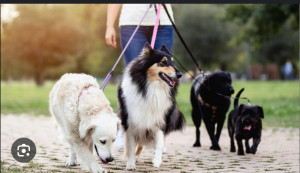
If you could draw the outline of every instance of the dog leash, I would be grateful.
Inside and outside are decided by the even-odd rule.
[[[151,44],[152,49],[154,49],[154,47],[156,39],[159,22],[160,17],[161,5],[161,4],[158,5],[158,6],[156,18],[155,25],[153,31],[152,37]],[[155,7],[156,9],[156,4]]]
[[[208,75],[205,75],[204,71],[201,69],[195,58],[185,42],[176,26],[167,9],[165,4],[163,2],[163,7],[169,19],[172,24],[173,27],[176,32],[177,35],[187,51],[194,62],[196,66],[200,72],[203,77],[205,77]],[[177,58],[173,55],[174,58],[181,67],[183,69],[197,82],[201,84],[201,82],[199,81],[183,66]],[[217,95],[231,99],[235,99],[236,97],[227,96],[220,93],[215,92]],[[243,99],[247,100],[249,106],[251,104],[251,100],[246,97],[241,97],[238,99]]]
[[[127,43],[120,55],[110,72],[109,72],[104,80],[101,85],[100,89],[103,91],[111,77],[112,76],[115,69],[117,65],[121,59],[124,53],[128,47],[136,33],[142,22],[147,14],[149,10],[152,6],[152,4],[150,4],[147,9],[144,15],[134,31]]]
[[[202,69],[200,67],[192,53],[185,42],[176,26],[173,20],[170,15],[168,10],[167,9],[165,4],[164,3],[162,4],[165,11],[169,19],[172,24],[173,27],[176,32],[177,35],[187,51],[190,56],[194,62],[196,66],[200,72],[201,73],[203,74],[204,73]]]

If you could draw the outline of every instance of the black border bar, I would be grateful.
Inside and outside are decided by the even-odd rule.
[[[300,2],[299,0],[143,0],[145,1],[139,0],[126,0],[128,1],[122,0],[59,0],[28,0],[1,0],[1,4],[24,4],[28,3],[55,4],[72,4],[76,3],[87,4],[91,3],[102,4],[127,3],[125,4],[134,3],[142,3],[146,4],[151,3],[158,3],[185,4],[195,4],[199,3],[204,4],[299,4]]]

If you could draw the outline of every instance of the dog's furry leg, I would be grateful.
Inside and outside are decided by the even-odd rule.
[[[218,121],[217,125],[216,138],[217,142],[219,142],[219,140],[221,133],[224,123],[225,119],[225,116],[221,116],[223,117],[219,117],[222,118]]]
[[[254,137],[253,140],[253,144],[250,149],[251,153],[254,154],[256,153],[257,149],[258,146],[261,140],[261,137]]]
[[[163,131],[160,130],[155,133],[155,153],[154,157],[152,161],[154,167],[159,167],[161,165],[162,161],[162,155],[164,144],[164,136]]]
[[[204,122],[205,122],[205,126],[207,130],[212,143],[212,146],[210,148],[211,150],[215,150],[218,151],[222,149],[220,148],[218,143],[216,139],[215,132],[215,128],[213,124],[208,121],[211,121],[207,118],[203,118]]]
[[[136,143],[134,137],[134,136],[127,132],[126,135],[126,149],[128,161],[127,162],[126,170],[135,170],[136,168],[135,159],[135,155]]]
[[[191,91],[190,98],[192,105],[192,110],[191,115],[192,113],[192,119],[194,124],[196,128],[196,140],[194,144],[192,145],[195,147],[201,147],[200,138],[200,131],[199,129],[201,125],[201,121],[202,117],[200,108],[200,104],[198,100],[195,95],[194,87],[192,87]]]
[[[229,118],[227,126],[230,139],[230,144],[231,142],[230,148],[230,152],[235,152],[236,150],[234,140],[234,129],[232,123],[232,122]]]
[[[75,141],[71,144],[74,146],[75,151],[77,151],[77,155],[81,158],[82,162],[89,167],[90,171],[94,173],[106,173],[107,171],[101,167],[95,159],[93,155],[90,151],[88,145],[80,141]],[[79,135],[77,140],[80,140]]]
[[[136,156],[136,161],[138,162],[140,159],[140,154],[143,148],[143,146],[139,144],[137,145],[136,154],[135,152]]]
[[[94,149],[93,145],[94,146],[93,142],[90,142],[89,145],[89,150],[92,154],[93,152],[93,147]]]
[[[231,126],[231,124],[230,126],[228,122],[228,130],[230,138],[230,144],[231,142],[230,148],[230,152],[235,152],[236,150],[234,140],[234,132]]]
[[[244,152],[243,146],[242,139],[239,135],[236,135],[236,139],[238,147],[238,153],[236,154],[241,155],[245,155]]]
[[[245,140],[246,153],[251,153],[249,143],[249,139],[245,139]]]
[[[200,131],[199,129],[201,125],[201,114],[199,113],[200,112],[194,109],[200,109],[198,108],[194,108],[193,106],[192,113],[192,117],[194,124],[196,128],[196,140],[194,144],[192,145],[195,147],[201,147],[200,138]]]
[[[72,145],[70,145],[69,154],[68,161],[66,162],[66,166],[76,166],[77,164],[76,155],[76,151],[75,153],[74,149]]]

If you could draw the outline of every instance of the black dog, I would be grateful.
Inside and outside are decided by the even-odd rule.
[[[218,143],[223,125],[225,120],[226,114],[229,108],[230,104],[230,100],[229,96],[235,92],[231,85],[232,80],[230,74],[227,72],[216,72],[204,78],[199,76],[193,81],[191,91],[192,115],[193,122],[196,127],[196,141],[193,146],[196,147],[200,147],[200,132],[199,128],[201,124],[201,117],[204,122],[212,143],[210,149],[215,150],[221,150],[221,149]],[[217,122],[217,128],[215,134],[215,126]]]
[[[262,123],[261,119],[264,118],[264,115],[262,107],[258,106],[247,106],[243,104],[241,104],[238,108],[238,100],[241,94],[244,90],[244,88],[242,88],[238,93],[234,101],[234,110],[231,111],[229,115],[228,122],[228,130],[231,141],[231,143],[230,152],[234,152],[236,151],[234,141],[234,134],[237,141],[238,147],[238,155],[244,155],[244,151],[243,147],[242,140],[245,139],[246,153],[250,153],[255,154],[257,150],[257,148],[261,140]],[[251,148],[249,146],[249,139],[250,139],[253,138],[253,144]]]

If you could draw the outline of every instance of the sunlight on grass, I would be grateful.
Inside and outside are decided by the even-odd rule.
[[[252,104],[261,105],[264,109],[265,119],[263,120],[264,126],[287,127],[298,127],[299,123],[299,81],[286,82],[284,81],[234,81],[233,84],[236,94],[243,86],[245,90],[241,96],[250,98]],[[48,96],[51,89],[55,82],[47,81],[43,87],[38,87],[31,82],[1,82],[1,114],[7,114],[11,113],[16,114],[26,113],[34,115],[40,115],[40,114],[49,116],[48,103]],[[188,125],[192,125],[191,115],[190,92],[191,83],[181,83],[178,91],[177,100],[180,109],[185,116]],[[118,104],[117,101],[117,84],[108,84],[104,92],[111,104],[115,112],[117,113]],[[245,100],[241,100],[240,103],[247,104]],[[232,109],[232,104],[230,109]]]

